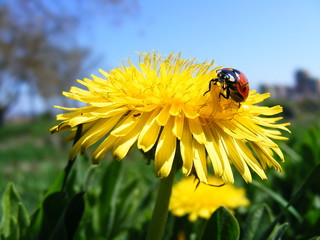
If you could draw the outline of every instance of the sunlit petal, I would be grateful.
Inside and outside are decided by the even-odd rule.
[[[237,208],[241,206],[245,206],[249,205],[249,201],[246,197],[245,189],[241,188],[236,188],[231,185],[226,185],[218,187],[214,187],[223,184],[222,180],[212,176],[208,176],[208,181],[210,185],[200,184],[191,177],[185,178],[180,181],[174,185],[170,201],[169,208],[174,215],[181,217],[185,215],[189,215],[188,217],[189,221],[193,222],[199,218],[209,219],[213,212],[222,206],[226,207],[230,210]]]
[[[70,159],[90,148],[96,147],[92,154],[92,163],[98,163],[110,149],[113,157],[119,160],[125,158],[131,148],[135,145],[154,160],[155,173],[159,177],[167,177],[173,166],[181,166],[183,172],[186,176],[193,175],[202,182],[208,183],[208,173],[212,172],[226,183],[234,183],[234,177],[233,171],[237,170],[246,182],[251,182],[254,172],[263,179],[266,179],[265,169],[272,166],[278,171],[282,171],[277,159],[284,161],[283,153],[275,140],[284,140],[288,138],[282,135],[282,131],[290,132],[288,128],[289,123],[280,122],[283,117],[273,116],[282,112],[282,107],[277,105],[272,107],[260,105],[266,98],[270,97],[270,93],[260,94],[253,90],[249,92],[248,98],[240,103],[225,95],[229,85],[211,79],[217,79],[217,70],[222,67],[212,65],[214,61],[197,63],[195,59],[183,59],[180,54],[172,53],[166,57],[155,52],[139,54],[139,63],[135,67],[132,60],[108,72],[100,70],[101,77],[93,75],[77,82],[84,88],[72,86],[69,92],[63,92],[64,96],[87,104],[83,107],[55,107],[66,112],[57,115],[57,120],[61,122],[49,130],[53,133],[68,130],[72,132],[67,136],[66,141],[78,140],[70,150]],[[80,125],[82,130],[80,138],[75,132]],[[211,211],[203,210],[201,214],[208,216]],[[197,214],[191,213],[192,218],[196,218]]]
[[[168,123],[163,129],[158,142],[155,155],[155,161],[154,165],[157,176],[162,177],[160,178],[166,177],[168,176],[171,170],[173,162],[176,149],[176,138],[173,134],[172,132],[173,124],[173,118],[171,118],[168,122]]]

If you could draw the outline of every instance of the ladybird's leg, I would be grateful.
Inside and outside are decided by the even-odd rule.
[[[225,94],[221,92],[219,94],[219,98],[221,96],[225,98],[225,99],[229,99],[230,95],[230,90],[228,86],[223,85],[222,88],[224,90],[226,90],[226,96]]]
[[[226,95],[221,92],[219,94],[219,99],[221,95],[223,97],[226,99],[228,99],[227,95]]]
[[[214,187],[224,187],[222,186],[226,185],[226,183],[218,184],[219,185],[211,184],[207,183],[209,184],[206,184],[206,185]]]
[[[203,96],[209,92],[210,92],[212,84],[216,84],[218,81],[218,79],[211,79],[209,82],[209,86],[207,91],[203,94]]]

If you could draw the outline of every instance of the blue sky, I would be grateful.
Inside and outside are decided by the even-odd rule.
[[[118,66],[126,58],[136,59],[136,52],[144,52],[155,50],[162,54],[168,54],[172,52],[182,52],[182,57],[189,58],[198,58],[199,62],[214,59],[218,66],[234,67],[244,72],[249,80],[251,89],[259,90],[260,83],[282,84],[292,86],[294,82],[294,74],[297,69],[307,69],[313,77],[320,78],[320,0],[233,0],[229,1],[205,0],[192,1],[188,0],[165,0],[159,1],[137,0],[140,6],[138,14],[126,15],[120,25],[114,25],[99,13],[83,16],[84,24],[77,37],[80,43],[93,49],[94,63],[85,73],[82,77],[88,77],[91,73],[98,74],[97,70],[101,68],[107,71]],[[13,111],[30,111],[24,104],[29,101],[21,98]],[[33,111],[42,111],[44,107],[38,99],[39,106],[32,106]]]
[[[122,24],[117,26],[96,24],[94,28],[90,30],[82,40],[87,44],[94,47],[94,53],[100,60],[95,68],[102,68],[108,70],[118,66],[122,60],[128,57],[135,59],[136,51],[141,52],[156,50],[163,54],[168,54],[173,51],[182,52],[182,56],[186,58],[197,58],[202,61],[215,59],[215,64],[237,68],[246,74],[250,82],[251,88],[257,88],[263,82],[275,84],[293,85],[294,73],[297,68],[307,69],[313,77],[320,77],[320,1],[316,0],[301,1],[291,0],[261,0],[257,1],[251,0],[213,1],[208,0],[198,1],[179,0],[175,1],[166,0],[156,1],[140,0],[140,12],[133,16],[126,16]],[[97,73],[93,69],[92,73]]]

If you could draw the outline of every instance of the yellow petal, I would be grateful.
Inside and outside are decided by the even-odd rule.
[[[102,124],[99,124],[99,121],[90,128],[83,136],[82,147],[87,148],[98,141],[102,137],[108,133],[118,122],[119,120],[122,116],[120,113],[118,116],[115,116],[108,119],[101,119]]]
[[[69,129],[72,133],[66,139],[71,140],[75,138],[77,126],[82,125],[82,137],[73,147],[71,151],[71,157],[96,143],[101,139],[105,138],[94,153],[93,161],[98,162],[109,149],[113,148],[114,156],[119,159],[125,157],[132,146],[137,142],[138,147],[146,152],[156,148],[155,165],[158,176],[163,177],[167,176],[171,170],[175,155],[177,140],[182,162],[182,170],[185,175],[197,174],[201,181],[207,181],[207,165],[212,165],[214,173],[222,177],[223,181],[233,183],[232,163],[246,181],[251,181],[251,168],[262,178],[266,178],[264,169],[273,165],[277,170],[281,169],[273,154],[283,160],[284,156],[278,146],[273,140],[287,140],[281,134],[282,130],[290,132],[287,123],[278,123],[282,118],[272,116],[282,111],[281,106],[267,107],[256,104],[269,97],[269,94],[258,94],[251,90],[247,99],[239,104],[232,100],[221,97],[220,93],[224,91],[221,83],[214,83],[209,80],[216,78],[217,72],[220,66],[213,68],[213,62],[207,62],[199,64],[193,59],[181,59],[179,54],[171,54],[166,58],[156,53],[142,53],[137,68],[129,59],[128,66],[123,65],[106,73],[102,71],[102,77],[91,75],[91,79],[87,78],[78,81],[86,90],[76,87],[71,87],[70,92],[63,92],[65,96],[87,104],[87,107],[75,108],[57,107],[68,112],[58,115],[57,119],[61,121],[59,125],[51,128],[51,133]],[[200,210],[196,216],[205,216],[211,213],[206,210]],[[210,81],[210,91],[206,90]]]
[[[207,140],[207,141],[205,144],[206,150],[213,167],[215,175],[220,176],[222,176],[223,172],[223,168],[221,160],[220,161],[221,157],[219,150],[219,147],[217,143],[220,140],[214,138],[209,127],[210,126],[205,126],[204,129]]]
[[[234,121],[216,121],[215,123],[227,134],[237,139],[245,139],[253,141],[257,141],[262,140],[262,138],[251,131],[241,124],[241,125],[237,123],[234,123]]]
[[[98,119],[98,118],[89,114],[83,114],[83,115],[76,117],[75,117],[70,120],[69,119],[68,126],[69,124],[71,128],[72,126],[72,128],[77,126],[78,125],[94,121]]]
[[[63,131],[67,130],[71,128],[68,124],[68,121],[63,121],[65,122],[61,122],[59,125],[53,126],[55,127],[50,128],[50,132],[53,133],[60,132],[58,131]]]
[[[193,160],[192,141],[192,137],[191,133],[189,129],[189,125],[187,120],[185,120],[183,125],[183,129],[181,138],[180,143],[180,151],[182,159],[183,164],[182,168],[182,172],[186,175],[188,176],[191,172],[193,165]]]
[[[280,172],[282,171],[282,169],[278,162],[272,157],[272,152],[269,148],[265,147],[261,144],[256,142],[250,142],[251,147],[252,146],[254,151],[255,151],[259,158],[261,163],[267,163],[268,166],[272,166],[275,167],[276,170]]]
[[[246,146],[244,142],[240,140],[236,140],[237,144],[234,146],[236,147],[239,154],[240,154],[251,169],[258,174],[261,179],[267,179],[267,177],[264,172],[263,169],[259,163],[255,158],[248,147]]]
[[[190,105],[187,104],[183,106],[183,111],[186,117],[190,119],[193,119],[198,117],[199,115],[199,113]]]
[[[222,136],[217,132],[218,130],[218,128],[212,128],[212,133],[214,138],[217,139],[218,151],[220,153],[222,165],[224,170],[222,176],[221,176],[224,182],[232,184],[234,183],[234,179],[228,156],[228,150],[226,145],[224,141]]]
[[[183,131],[184,117],[184,115],[180,115],[182,116],[176,116],[175,119],[173,130],[172,130],[175,136],[180,140],[181,140]]]
[[[63,121],[65,120],[69,120],[75,117],[81,116],[85,114],[91,116],[91,112],[97,110],[94,107],[90,106],[91,107],[87,107],[81,108],[73,112],[58,114],[57,116],[57,120]],[[63,108],[62,110],[64,110]]]
[[[240,155],[239,154],[237,147],[239,147],[235,141],[230,137],[228,135],[224,135],[224,141],[228,149],[228,153],[230,158],[230,161],[234,164],[238,171],[246,182],[250,182],[252,181],[252,177],[249,169],[247,165],[244,161],[243,157]]]
[[[124,136],[131,132],[136,126],[138,123],[141,116],[135,117],[135,113],[133,112],[131,112],[121,121],[116,128],[112,130],[111,134],[118,137]]]
[[[172,131],[174,120],[175,119],[171,118],[167,121],[169,122],[164,126],[157,145],[154,164],[155,170],[159,178],[167,177],[170,173],[174,159],[176,148],[176,138],[173,134]]]
[[[109,151],[112,147],[114,143],[117,139],[118,138],[112,135],[109,135],[97,148],[93,153],[92,156],[92,163],[94,164],[98,164],[102,158],[103,158],[107,151]]]
[[[113,157],[119,160],[124,158],[125,157],[132,146],[137,140],[138,137],[141,130],[150,116],[150,113],[145,113],[136,121],[138,122],[133,129],[125,135],[120,137],[115,141],[113,151]]]
[[[77,127],[76,127],[72,129],[71,128],[72,132],[64,139],[64,143],[67,143],[73,140],[74,140],[74,139],[76,135],[76,133]],[[92,123],[89,123],[82,125],[82,134],[85,134],[94,124],[95,126],[95,122],[90,122]]]
[[[235,117],[234,116],[233,122],[237,127],[237,129],[235,130],[239,135],[240,136],[245,136],[243,137],[251,141],[262,141],[263,139],[260,134],[262,131],[261,127],[255,124],[250,120],[246,118],[242,118],[242,119]]]
[[[174,101],[171,106],[170,111],[169,111],[172,116],[176,116],[180,115],[181,111],[181,103],[177,101]]]
[[[106,118],[114,116],[120,114],[124,114],[129,111],[127,107],[122,107],[112,108],[108,107],[108,108],[101,107],[100,109],[92,112],[91,114],[94,116],[96,116],[102,118]]]
[[[261,126],[267,127],[270,128],[275,128],[282,129],[282,130],[290,132],[286,127],[286,126],[290,125],[289,123],[277,124],[272,124],[272,120],[271,122],[267,121],[265,121],[261,118],[257,117],[254,117],[253,116],[252,121]],[[269,118],[265,118],[263,119],[267,119]]]
[[[193,150],[193,157],[194,165],[196,172],[197,176],[201,182],[208,183],[207,176],[207,170],[206,157],[204,145],[199,143],[194,139],[193,140],[193,146],[192,144]]]
[[[79,152],[81,147],[81,152],[84,152],[84,150],[95,143],[105,135],[115,126],[122,115],[118,115],[109,119],[101,119],[96,122],[90,129],[85,132],[82,136],[73,146],[70,152],[70,159],[73,159]]]
[[[169,111],[171,106],[169,105],[171,104],[166,104],[162,109],[161,111],[156,118],[156,119],[159,124],[159,125],[164,126],[166,125],[168,120],[170,116],[170,115]]]
[[[145,152],[149,151],[154,145],[156,142],[156,141],[158,138],[161,126],[160,128],[160,126],[156,120],[156,116],[157,116],[160,110],[159,108],[158,110],[156,110],[152,113],[147,122],[142,129],[140,135],[139,133],[138,142],[138,148],[143,150]]]
[[[276,106],[271,107],[259,106],[258,105],[256,106],[252,105],[254,106],[250,106],[250,113],[253,114],[259,114],[269,116],[277,114],[282,112],[283,111],[282,107],[278,105]]]
[[[200,122],[198,117],[194,119],[189,119],[189,122],[190,130],[193,136],[200,144],[204,144],[206,141],[205,135]]]
[[[65,107],[57,106],[53,106],[54,108],[66,111],[84,111],[89,110],[89,112],[92,108],[92,106],[88,106],[80,108],[75,108]],[[58,116],[61,114],[57,115]]]

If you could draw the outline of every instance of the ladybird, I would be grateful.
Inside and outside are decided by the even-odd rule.
[[[211,89],[212,84],[217,84],[218,82],[222,85],[223,92],[220,92],[219,97],[222,96],[227,99],[231,97],[234,101],[239,103],[244,101],[247,99],[249,92],[249,85],[248,81],[246,77],[243,73],[236,69],[232,68],[224,68],[216,70],[217,74],[217,78],[213,79],[210,80],[209,85],[209,90],[204,93],[204,95],[210,91]]]

